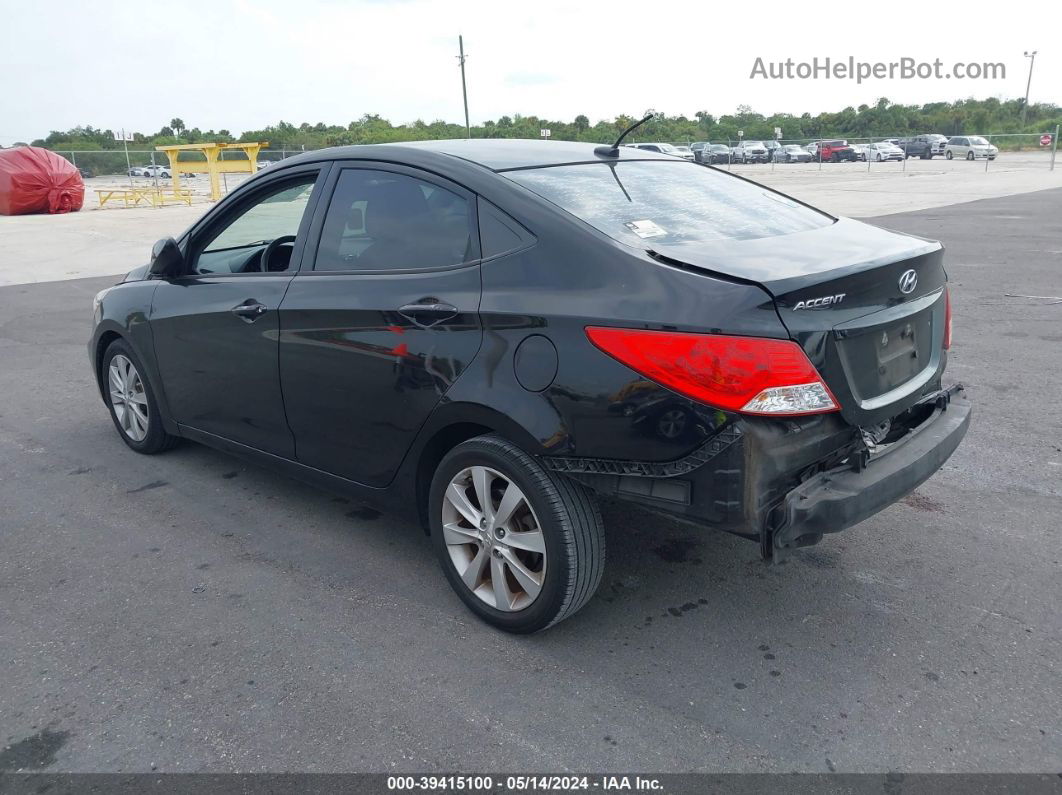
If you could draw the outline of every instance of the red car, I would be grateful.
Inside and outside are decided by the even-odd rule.
[[[854,149],[848,145],[846,141],[842,140],[827,140],[818,142],[817,147],[822,161],[838,162],[845,161],[854,161],[858,160],[858,156]]]

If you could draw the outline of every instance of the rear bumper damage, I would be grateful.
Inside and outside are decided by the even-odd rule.
[[[878,450],[855,456],[850,461],[809,478],[787,494],[781,508],[782,524],[769,530],[771,554],[777,559],[786,550],[815,543],[826,533],[838,532],[861,522],[907,495],[935,473],[955,451],[967,432],[973,409],[962,393],[962,386],[956,386],[931,396],[932,408],[928,416],[900,438]]]
[[[839,532],[875,514],[910,493],[941,467],[962,441],[970,422],[971,408],[959,385],[947,389],[931,388],[917,403],[891,420],[891,429],[877,445],[835,413],[779,421],[736,416],[717,431],[710,441],[679,460],[663,462],[643,462],[545,456],[541,460],[549,469],[566,474],[601,493],[636,503],[649,510],[758,541],[764,558],[780,560],[792,549],[817,543],[827,533]]]

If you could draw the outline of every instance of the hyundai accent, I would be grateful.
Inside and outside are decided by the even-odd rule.
[[[644,150],[553,141],[463,140],[326,149],[287,159],[246,181],[182,234],[156,243],[149,263],[97,295],[88,357],[119,437],[136,453],[160,453],[184,438],[218,448],[374,505],[413,516],[426,528],[451,587],[475,614],[503,630],[533,633],[572,615],[591,598],[603,574],[605,544],[598,498],[609,497],[750,539],[774,561],[864,520],[912,491],[944,464],[966,433],[972,412],[960,386],[941,383],[951,339],[951,311],[941,244],[833,216],[725,171]]]

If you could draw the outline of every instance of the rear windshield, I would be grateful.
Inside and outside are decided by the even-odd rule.
[[[643,249],[662,244],[720,240],[742,240],[779,236],[831,225],[832,218],[757,185],[691,162],[658,160],[584,164],[509,171],[505,175],[616,240]]]

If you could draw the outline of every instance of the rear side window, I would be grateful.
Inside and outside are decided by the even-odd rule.
[[[335,188],[322,229],[314,269],[329,271],[372,271],[440,268],[461,264],[474,258],[470,203],[463,197],[438,185],[403,174],[369,169],[346,169],[341,174]]]
[[[508,215],[484,199],[478,198],[478,215],[482,258],[485,260],[501,256],[534,245],[536,239],[524,227]]]
[[[503,175],[529,189],[616,240],[641,249],[652,248],[655,241],[665,244],[732,239],[754,239],[788,234],[822,227],[833,223],[828,215],[804,206],[764,188],[691,162],[662,161],[622,161],[508,171]]]

